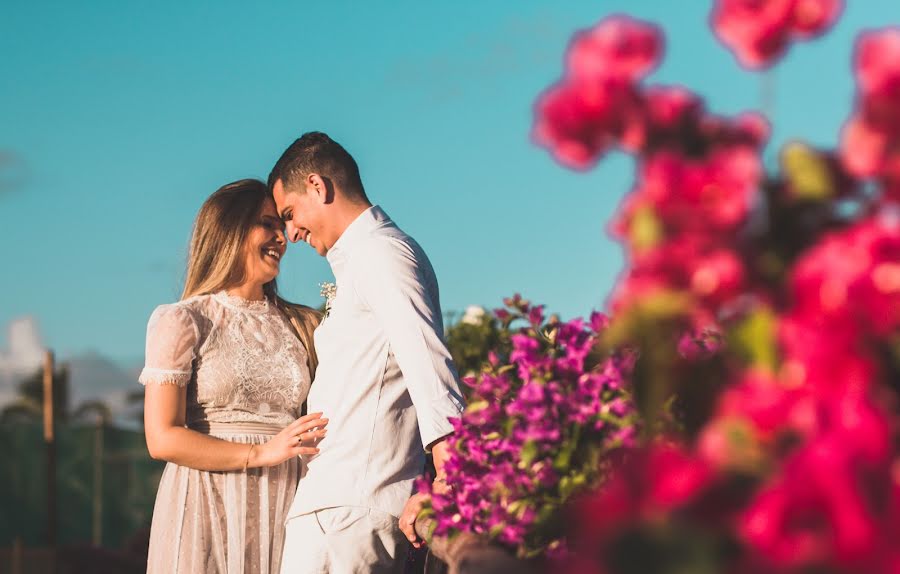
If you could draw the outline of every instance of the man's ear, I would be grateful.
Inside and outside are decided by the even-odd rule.
[[[332,203],[335,198],[335,190],[334,185],[329,178],[320,176],[319,174],[311,173],[307,178],[307,189],[316,195],[316,200],[323,204]]]
[[[318,203],[328,203],[328,187],[324,178],[316,173],[311,173],[307,176],[306,181],[307,193],[312,194]]]

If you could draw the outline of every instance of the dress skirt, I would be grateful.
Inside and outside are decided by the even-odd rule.
[[[197,470],[170,463],[164,468],[153,512],[147,570],[148,574],[220,574],[276,574],[280,571],[286,520],[300,478],[301,460],[295,457],[276,466],[236,471],[213,472]],[[194,429],[225,440],[245,444],[263,444],[280,431],[279,427],[253,423],[208,423],[208,427]]]

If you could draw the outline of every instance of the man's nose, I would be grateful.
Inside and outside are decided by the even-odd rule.
[[[289,221],[286,225],[285,235],[290,242],[295,243],[299,241],[300,237],[300,230]]]

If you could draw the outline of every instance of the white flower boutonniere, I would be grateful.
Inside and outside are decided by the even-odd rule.
[[[325,310],[323,319],[328,317],[330,313],[332,303],[336,295],[337,288],[335,283],[328,282],[320,283],[320,295],[325,298]]]

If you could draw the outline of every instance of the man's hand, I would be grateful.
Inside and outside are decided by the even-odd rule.
[[[415,522],[416,518],[423,507],[424,502],[430,498],[427,494],[417,493],[409,498],[399,518],[399,525],[401,530],[413,546],[415,548],[421,548],[424,544],[424,540],[419,537],[415,531]]]
[[[421,548],[425,542],[415,533],[415,521],[417,516],[422,509],[424,501],[429,499],[429,495],[418,493],[409,498],[399,518],[400,529],[415,548]],[[450,454],[444,436],[428,446],[433,456],[433,460],[437,474],[437,477],[433,484],[434,491],[442,494],[448,491],[449,487],[446,483],[443,467]]]

